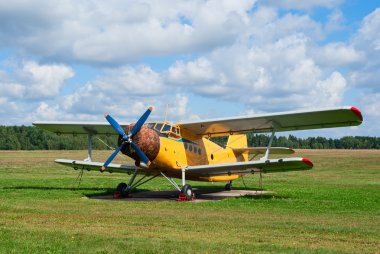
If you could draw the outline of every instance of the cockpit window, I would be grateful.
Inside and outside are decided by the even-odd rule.
[[[170,125],[166,124],[165,124],[162,130],[162,132],[169,132],[171,128]]]
[[[153,129],[155,129],[160,132],[161,132],[162,126],[164,124],[159,123],[157,124],[156,124],[155,128]]]
[[[146,126],[151,129],[155,128],[154,127],[154,124],[152,123],[147,123]]]
[[[152,128],[161,133],[161,134],[168,135],[168,136],[173,138],[178,139],[180,138],[180,131],[178,127],[178,126],[170,124],[171,123],[153,123],[151,128]]]

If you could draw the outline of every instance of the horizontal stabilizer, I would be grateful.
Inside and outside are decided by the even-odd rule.
[[[195,166],[189,166],[184,168],[188,174],[192,174],[206,176],[230,175],[235,174],[246,174],[258,172],[270,173],[281,172],[294,171],[307,170],[312,168],[313,166],[312,162],[308,159],[304,158],[295,157],[293,158],[271,159],[269,160],[260,160],[244,162],[240,162],[219,164],[214,164]]]
[[[233,148],[231,147],[232,150],[236,153],[247,153],[253,155],[265,154],[267,148],[265,147],[249,147]],[[294,154],[295,150],[291,148],[281,147],[273,147],[271,148],[270,149],[270,154]]]
[[[62,165],[71,167],[77,170],[77,169],[91,171],[101,171],[101,167],[102,167],[104,163],[98,162],[94,162],[78,160],[60,159],[56,159],[55,162]],[[128,173],[133,173],[137,167],[135,165],[119,164],[115,164],[111,163],[106,169],[105,171],[109,172]]]

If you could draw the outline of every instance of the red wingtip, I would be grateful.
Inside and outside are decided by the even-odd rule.
[[[355,114],[357,115],[361,122],[362,120],[363,122],[363,117],[361,111],[355,107],[351,107],[351,111]]]
[[[106,119],[108,115],[108,113],[105,113],[104,116]]]
[[[148,109],[151,111],[153,111],[153,107],[151,105]]]
[[[289,148],[289,150],[291,153],[295,153],[295,150],[293,148]]]
[[[311,167],[313,167],[313,163],[308,159],[307,158],[303,158],[302,161],[307,164]]]
[[[105,167],[103,165],[101,168],[101,171],[104,171],[105,169]]]

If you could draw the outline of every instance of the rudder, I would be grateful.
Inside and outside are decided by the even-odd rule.
[[[230,135],[227,142],[227,148],[241,148],[246,147],[248,146],[247,142],[247,138],[246,134],[233,134],[235,135]],[[242,161],[248,161],[248,153],[242,153],[241,156],[245,159]]]

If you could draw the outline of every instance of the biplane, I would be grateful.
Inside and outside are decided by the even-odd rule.
[[[88,134],[88,158],[82,160],[58,159],[54,162],[77,169],[88,170],[96,170],[102,172],[112,172],[127,173],[131,175],[128,183],[122,182],[116,188],[116,196],[125,197],[138,187],[159,176],[163,177],[179,191],[179,200],[191,200],[195,197],[191,185],[185,182],[188,180],[214,182],[226,182],[225,189],[231,190],[233,181],[246,174],[283,172],[312,169],[313,164],[308,158],[290,157],[285,155],[294,153],[294,149],[282,147],[272,147],[272,142],[276,132],[352,126],[360,125],[363,120],[362,114],[357,108],[349,106],[306,111],[297,111],[207,120],[183,122],[173,124],[167,121],[159,122],[146,122],[153,108],[149,107],[136,123],[119,123],[110,114],[105,114],[105,119],[109,122],[33,122],[34,126],[59,134]],[[118,146],[105,162],[93,162],[92,157],[92,142],[94,135],[115,135],[118,141]],[[248,132],[259,133],[270,133],[270,138],[266,147],[248,147],[246,136]],[[119,152],[135,160],[135,165],[111,163]],[[227,144],[223,146],[213,142],[210,137],[228,136]],[[282,158],[270,159],[269,154],[279,154]],[[173,178],[182,179],[179,185]]]

